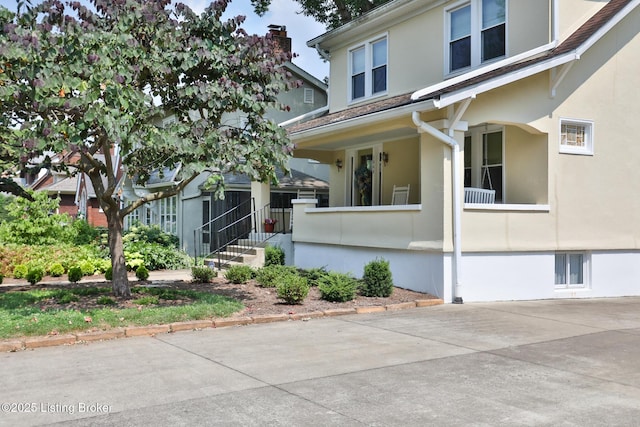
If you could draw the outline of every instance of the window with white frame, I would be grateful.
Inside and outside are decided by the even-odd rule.
[[[384,36],[349,50],[350,64],[350,96],[352,101],[369,97],[386,92],[387,88],[387,59],[388,55],[387,46],[387,37]]]
[[[571,288],[569,287],[583,288],[587,286],[587,269],[588,257],[585,253],[567,252],[555,253],[555,284],[556,288]]]
[[[469,67],[473,67],[485,62],[505,56],[506,52],[506,0],[471,0],[464,2],[458,3],[446,11],[448,35],[447,58],[447,72],[452,73]]]
[[[310,88],[304,88],[304,91],[303,102],[307,104],[313,104],[314,102],[314,90]]]
[[[167,233],[173,234],[177,234],[177,196],[166,198],[158,201],[159,205],[159,223],[161,228]]]
[[[584,154],[589,155],[593,154],[593,122],[585,120],[561,119],[560,122],[560,153],[579,154]]]

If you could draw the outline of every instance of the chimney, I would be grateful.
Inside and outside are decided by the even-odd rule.
[[[291,54],[291,38],[287,36],[286,26],[272,24],[268,26],[270,33],[277,46],[276,50]]]

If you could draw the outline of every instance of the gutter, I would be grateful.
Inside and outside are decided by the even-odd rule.
[[[462,209],[461,196],[463,193],[462,184],[460,180],[460,163],[459,159],[460,151],[460,147],[457,141],[453,137],[455,130],[457,124],[475,96],[467,98],[463,101],[457,111],[451,116],[447,134],[444,133],[420,119],[420,111],[412,111],[412,120],[419,130],[429,134],[450,147],[452,152],[452,198],[453,232],[454,265],[453,278],[453,304],[463,304],[461,277],[461,221]]]

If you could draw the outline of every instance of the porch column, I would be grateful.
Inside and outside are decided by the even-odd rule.
[[[251,197],[254,198],[255,204],[255,208],[258,210],[262,209],[265,206],[270,203],[270,185],[267,183],[262,183],[253,181],[251,184]]]

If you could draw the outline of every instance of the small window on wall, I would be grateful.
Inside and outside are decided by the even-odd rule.
[[[561,119],[560,124],[560,153],[592,155],[593,153],[593,122],[584,120]]]
[[[556,253],[555,258],[555,286],[560,289],[567,288],[584,288],[587,284],[586,276],[587,256],[585,253],[574,253],[569,252],[565,253]]]
[[[304,103],[306,103],[310,104],[314,103],[314,93],[313,89],[309,88],[304,88]]]

